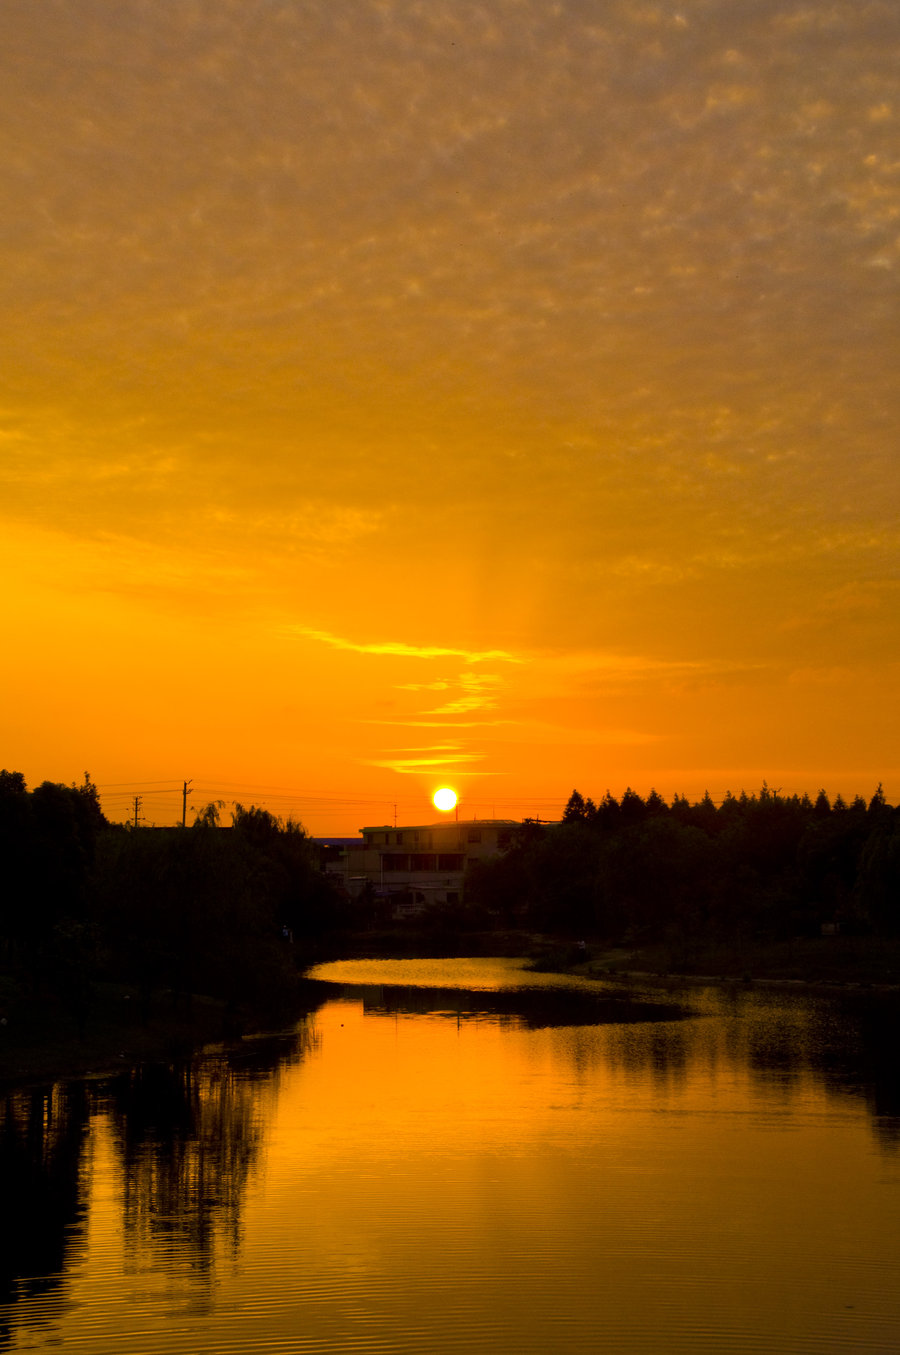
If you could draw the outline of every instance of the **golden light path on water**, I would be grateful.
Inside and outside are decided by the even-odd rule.
[[[121,1146],[130,1133],[121,1102],[97,1100],[84,1176],[89,1188],[85,1229],[71,1248],[57,1302],[38,1292],[6,1309],[10,1350],[140,1351],[144,1355],[190,1350],[227,1355],[249,1352],[580,1352],[830,1352],[894,1350],[900,1335],[900,1120],[865,1098],[861,1066],[839,1075],[843,1015],[823,999],[695,989],[677,996],[694,1014],[679,1012],[665,992],[633,994],[657,1005],[652,1021],[618,998],[619,1016],[586,1024],[584,1002],[596,1002],[597,988],[535,975],[538,993],[523,993],[515,961],[346,962],[318,970],[336,981],[313,1019],[300,1056],[265,1075],[216,1065],[206,1076],[196,1139],[182,1126],[175,1148],[154,1148],[151,1132],[130,1158]],[[203,1178],[202,1162],[218,1159],[228,1187]],[[167,1195],[159,1187],[168,1172],[179,1186]],[[194,1164],[181,1177],[174,1160]]]

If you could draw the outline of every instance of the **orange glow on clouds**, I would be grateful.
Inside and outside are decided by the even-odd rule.
[[[331,2],[253,10],[235,3],[178,7],[68,0],[40,7],[15,0],[4,13],[0,124],[10,129],[0,263],[7,321],[0,381],[4,675],[1,761],[34,781],[95,775],[114,814],[139,790],[160,822],[180,819],[180,788],[295,813],[318,833],[428,813],[435,777],[453,778],[472,813],[553,816],[573,789],[713,793],[769,785],[900,797],[896,690],[899,666],[896,330],[900,13],[843,0],[818,13],[776,6],[680,6],[677,22],[661,10],[614,7],[600,30],[585,11],[526,2],[360,4],[351,29]]]

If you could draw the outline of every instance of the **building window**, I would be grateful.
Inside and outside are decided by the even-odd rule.
[[[407,872],[409,869],[409,856],[405,854],[395,853],[385,853],[382,857],[382,865],[385,872]]]
[[[482,840],[482,833],[480,829],[469,828],[467,834],[467,839],[468,843],[480,843]]]
[[[510,829],[501,829],[498,833],[497,842],[498,848],[502,850],[507,848],[511,845],[512,839],[512,834]]]
[[[462,871],[464,864],[464,858],[463,854],[449,853],[442,853],[438,855],[438,870],[442,872],[447,872]]]
[[[396,845],[403,845],[404,836],[402,832],[396,832],[395,839]]]
[[[410,868],[412,872],[436,871],[436,857],[432,854],[413,853],[410,857]]]

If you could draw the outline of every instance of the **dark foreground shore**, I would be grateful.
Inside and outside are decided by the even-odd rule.
[[[95,1074],[142,1062],[173,1062],[203,1047],[240,1040],[246,1034],[288,1027],[307,1010],[304,987],[298,980],[297,992],[269,1011],[236,1011],[232,1005],[205,995],[176,996],[169,992],[154,992],[147,998],[132,984],[94,983],[88,1010],[76,1017],[48,989],[34,994],[13,980],[0,976],[0,1089]]]
[[[408,927],[343,935],[321,958],[414,958],[477,955],[521,956],[538,971],[570,973],[600,980],[655,982],[668,986],[689,983],[734,983],[890,990],[900,988],[900,941],[865,937],[805,938],[770,944],[708,944],[687,949],[660,945],[611,947],[600,942],[520,932],[441,933]],[[93,984],[90,1006],[76,1016],[49,990],[34,993],[8,975],[0,978],[0,1088],[108,1072],[112,1068],[143,1061],[173,1061],[207,1045],[238,1040],[247,1033],[288,1026],[310,1008],[309,986],[298,971],[296,991],[283,995],[279,1006],[266,1011],[236,1010],[233,1005],[202,995],[180,996],[159,992],[143,996],[133,985],[112,983]]]

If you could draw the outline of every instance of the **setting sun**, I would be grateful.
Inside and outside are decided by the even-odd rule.
[[[452,789],[444,787],[438,790],[434,793],[433,801],[437,809],[444,812],[448,812],[453,810],[457,803],[457,795]]]

